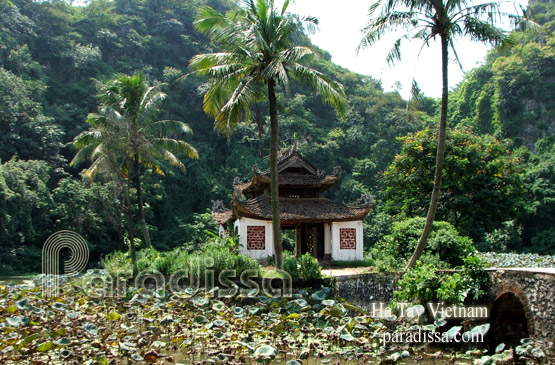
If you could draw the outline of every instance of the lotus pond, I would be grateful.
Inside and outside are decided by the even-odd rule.
[[[4,364],[62,364],[175,363],[195,364],[210,363],[224,364],[261,363],[296,364],[417,363],[490,363],[484,349],[460,346],[431,349],[425,344],[403,343],[383,344],[384,333],[396,331],[439,331],[453,334],[474,331],[486,332],[490,325],[476,326],[472,329],[453,325],[441,320],[426,324],[411,319],[391,317],[379,320],[371,317],[358,308],[333,296],[328,288],[296,290],[290,298],[274,298],[252,292],[242,297],[219,298],[216,291],[192,293],[186,291],[170,295],[162,290],[152,291],[130,287],[119,297],[103,288],[95,287],[88,278],[90,272],[79,277],[69,278],[63,283],[60,297],[43,297],[38,279],[21,284],[0,285],[0,362]],[[500,347],[494,356],[496,360],[512,361],[514,351]]]

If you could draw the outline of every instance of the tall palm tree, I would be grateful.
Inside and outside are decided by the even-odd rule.
[[[204,95],[204,111],[215,118],[215,129],[223,133],[231,133],[239,123],[249,121],[251,114],[251,106],[258,101],[267,100],[269,108],[271,140],[270,157],[270,180],[273,238],[276,267],[281,268],[283,261],[283,250],[281,238],[280,215],[277,170],[278,148],[278,117],[276,91],[278,84],[288,91],[291,79],[296,79],[307,84],[315,91],[319,93],[324,101],[334,106],[340,116],[344,115],[348,106],[342,85],[332,80],[316,70],[301,64],[302,59],[313,53],[309,48],[297,45],[297,35],[302,32],[302,24],[306,25],[308,29],[313,30],[318,22],[316,18],[310,17],[300,19],[286,12],[290,1],[285,1],[282,9],[275,9],[273,0],[246,0],[240,9],[228,12],[224,15],[207,6],[200,9],[194,23],[197,30],[209,36],[215,43],[223,48],[223,52],[196,55],[190,62],[191,69],[198,74],[208,76],[207,89]]]
[[[500,11],[499,3],[494,2],[472,5],[468,0],[382,0],[372,4],[368,12],[371,18],[363,30],[363,36],[358,49],[371,46],[387,32],[401,30],[406,33],[397,40],[386,58],[391,63],[401,58],[400,46],[403,39],[418,39],[423,42],[422,47],[439,37],[441,45],[442,75],[442,90],[438,142],[434,183],[425,226],[416,248],[406,268],[413,267],[422,254],[434,220],[440,191],[442,176],[442,170],[444,162],[448,97],[448,72],[449,50],[450,48],[458,61],[458,57],[453,42],[460,37],[467,36],[475,41],[489,43],[495,46],[508,45],[509,41],[508,34],[494,25],[505,14]],[[380,13],[375,15],[380,7]]]
[[[79,150],[71,164],[75,165],[88,158],[94,162],[87,170],[87,175],[93,177],[99,168],[109,166],[123,177],[128,179],[129,186],[133,185],[137,192],[137,205],[146,247],[152,247],[144,216],[142,192],[140,179],[144,168],[153,169],[162,176],[162,160],[183,170],[185,166],[175,154],[178,154],[197,159],[199,154],[192,145],[178,138],[171,137],[192,132],[188,125],[180,121],[170,120],[157,120],[160,105],[166,96],[160,89],[162,84],[151,86],[142,73],[129,76],[120,74],[106,83],[98,83],[99,95],[100,113],[90,115],[88,122],[92,128],[78,135],[74,141],[74,146]],[[133,234],[132,215],[129,208],[129,232],[131,240]]]

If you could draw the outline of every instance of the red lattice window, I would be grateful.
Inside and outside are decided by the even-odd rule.
[[[247,250],[265,250],[265,226],[247,226]]]
[[[354,228],[341,228],[340,231],[340,249],[356,249],[356,229]]]

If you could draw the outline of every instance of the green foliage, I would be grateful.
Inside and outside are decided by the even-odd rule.
[[[409,268],[397,284],[398,289],[394,293],[395,299],[399,301],[415,301],[424,304],[436,299],[436,292],[441,286],[441,277],[434,266],[430,264],[422,264],[419,260],[413,268]]]
[[[477,256],[469,256],[464,260],[464,265],[460,268],[461,272],[457,272],[450,275],[445,275],[440,287],[437,291],[437,299],[450,303],[476,302],[484,298],[487,293],[487,287],[489,284],[489,279],[485,269],[485,262]]]
[[[443,302],[456,304],[477,302],[483,299],[487,292],[487,287],[489,283],[484,261],[476,256],[472,255],[464,259],[464,264],[456,269],[461,271],[451,273],[441,272],[433,264],[423,264],[420,260],[415,267],[409,269],[397,283],[398,290],[394,292],[395,299],[399,301],[410,301],[425,304],[429,302],[438,300]]]
[[[254,270],[258,272],[260,267],[256,260],[236,253],[230,252],[229,249],[222,247],[210,247],[204,251],[190,253],[182,248],[176,248],[171,251],[160,252],[153,248],[145,248],[137,251],[137,260],[136,264],[137,272],[147,272],[155,270],[167,276],[177,272],[183,275],[186,271],[192,278],[199,278],[200,282],[204,282],[207,270],[212,270],[216,281],[218,280],[218,276],[225,270],[234,270],[238,279],[243,271],[250,270]],[[131,258],[129,252],[125,252],[115,251],[105,256],[101,262],[105,270],[112,276],[132,276],[132,271]]]
[[[503,138],[512,138],[518,145],[522,144],[532,149],[536,141],[553,133],[555,104],[553,102],[555,95],[555,89],[552,82],[547,81],[553,73],[555,62],[554,46],[555,46],[553,13],[555,8],[551,2],[531,1],[528,5],[527,14],[532,19],[542,25],[540,29],[524,29],[511,35],[516,45],[505,52],[490,50],[485,64],[466,74],[464,81],[460,83],[450,96],[450,124],[455,125],[463,125],[471,127],[475,133],[491,133]]]
[[[298,279],[300,278],[299,269],[298,265],[297,258],[288,251],[284,251],[284,262],[282,268],[285,271],[290,274],[293,279]]]
[[[373,208],[363,223],[364,223],[364,241],[365,249],[373,246],[382,240],[384,236],[389,235],[391,231],[393,223],[393,217],[390,215],[382,211],[381,207],[373,207]]]
[[[555,254],[555,139],[551,137],[540,140],[536,143],[536,154],[530,156],[529,167],[525,175],[524,179],[530,195],[530,202],[527,206],[527,210],[519,220],[523,227],[522,238],[523,244],[508,247],[513,250],[528,252],[534,252],[542,254]]]
[[[115,250],[109,253],[100,260],[102,266],[113,278],[120,277],[132,277],[133,269],[130,257],[128,252],[124,252]]]
[[[52,230],[42,230],[42,221],[51,228],[77,230],[91,243],[91,262],[115,248],[123,249],[124,188],[107,175],[98,177],[98,183],[81,182],[77,171],[66,163],[74,157],[74,149],[63,147],[88,128],[86,116],[97,109],[95,79],[105,84],[118,73],[131,74],[142,72],[153,85],[166,83],[162,89],[166,97],[159,120],[181,120],[189,123],[196,135],[186,137],[198,150],[201,159],[193,161],[181,158],[188,172],[170,168],[164,161],[160,167],[166,174],[163,179],[146,170],[141,179],[144,199],[144,212],[154,247],[166,250],[190,242],[190,249],[199,249],[205,240],[204,230],[215,231],[209,216],[204,213],[214,199],[230,202],[233,177],[248,178],[255,163],[264,168],[268,162],[259,156],[258,131],[255,124],[242,124],[237,133],[225,138],[214,133],[212,121],[201,111],[202,97],[198,90],[203,81],[192,75],[178,81],[188,71],[183,68],[193,55],[221,51],[193,28],[193,20],[206,1],[168,2],[159,3],[92,1],[83,6],[75,6],[59,1],[33,2],[14,0],[0,2],[0,116],[0,132],[2,160],[5,164],[16,152],[21,159],[33,158],[47,161],[52,167],[47,186],[51,194],[42,202],[56,212],[50,219],[32,220],[37,239],[29,240],[24,232],[26,244],[39,249]],[[336,201],[354,202],[362,193],[377,193],[378,176],[391,162],[400,145],[394,138],[419,130],[430,116],[419,115],[410,121],[406,120],[406,103],[398,93],[384,93],[379,80],[351,72],[331,63],[329,54],[311,45],[307,36],[298,33],[301,46],[309,46],[318,57],[304,57],[305,65],[343,84],[352,106],[350,113],[338,124],[336,112],[324,105],[319,94],[308,92],[296,82],[289,83],[290,98],[285,97],[284,89],[276,89],[280,112],[280,140],[287,144],[298,140],[300,152],[317,167],[328,168],[340,165],[344,171],[339,186],[330,193]],[[267,110],[260,108],[263,128],[262,142],[263,154],[267,154],[270,141]],[[236,5],[224,0],[210,0],[209,5],[223,14]],[[16,241],[6,242],[3,250],[12,250]],[[137,191],[131,188],[131,200],[136,201]],[[53,197],[56,203],[52,209],[48,200]],[[6,217],[5,211],[0,204],[0,215]],[[136,218],[135,233],[141,230]],[[171,138],[183,137],[179,132]],[[28,267],[21,266],[22,274]]]
[[[436,219],[450,222],[463,234],[470,236],[476,241],[482,240],[484,233],[500,226],[503,222],[516,218],[524,206],[525,192],[521,176],[523,168],[518,158],[509,151],[510,143],[501,142],[490,136],[477,136],[462,130],[451,130],[446,145],[446,157]],[[404,217],[426,214],[425,208],[429,203],[433,182],[437,136],[433,130],[426,129],[402,138],[403,144],[402,150],[385,173],[383,180],[386,187],[383,196],[387,212]]]
[[[215,237],[206,232],[210,232],[217,231],[217,227],[210,212],[207,209],[205,213],[194,213],[193,215],[192,222],[188,223],[184,223],[179,226],[180,229],[183,233],[183,239],[187,247],[187,249],[191,251],[201,249],[206,244],[208,239],[215,239]]]
[[[221,51],[193,28],[193,20],[204,1],[146,3],[142,2],[92,1],[83,6],[73,6],[64,1],[0,1],[0,149],[2,161],[11,177],[0,181],[0,249],[3,255],[0,265],[14,273],[40,270],[40,248],[49,235],[58,229],[72,229],[83,235],[91,246],[91,263],[116,248],[124,249],[121,217],[124,213],[122,187],[101,179],[96,183],[81,182],[77,171],[67,165],[75,151],[64,146],[87,127],[86,116],[97,109],[95,79],[102,81],[113,79],[116,73],[143,73],[152,84],[167,83],[162,89],[167,96],[159,119],[186,121],[196,133],[188,139],[198,149],[200,160],[184,160],[188,172],[170,168],[162,161],[163,179],[147,171],[142,177],[145,215],[155,248],[169,249],[191,242],[186,251],[202,249],[206,230],[215,231],[206,209],[214,199],[230,202],[233,177],[249,178],[253,163],[265,167],[268,161],[259,156],[257,125],[247,123],[226,139],[213,132],[213,123],[202,111],[202,80],[192,75],[181,81],[176,81],[188,71],[183,68],[193,55]],[[311,45],[307,36],[300,34],[300,42],[322,57],[306,58],[306,65],[343,84],[352,109],[339,124],[336,114],[322,103],[320,96],[290,82],[290,98],[278,87],[277,94],[281,117],[279,138],[287,144],[297,140],[299,150],[313,165],[324,169],[340,165],[344,171],[338,187],[326,194],[337,201],[352,202],[363,193],[379,194],[381,175],[400,150],[402,142],[397,137],[416,132],[433,121],[438,107],[437,101],[422,97],[408,105],[397,92],[384,93],[379,81],[344,69],[331,63],[329,53]],[[506,54],[490,53],[484,66],[468,73],[467,79],[450,96],[451,125],[467,125],[476,132],[496,133],[504,137],[516,132],[514,139],[532,149],[536,139],[553,132],[552,83],[546,82],[552,73],[552,4],[530,2],[531,12],[549,32],[521,37],[521,44]],[[521,244],[511,240],[508,249],[553,253],[554,231],[552,153],[544,153],[540,143],[534,154],[519,160],[528,162],[524,183],[532,198],[525,215],[516,218],[516,226],[522,226]],[[372,215],[365,224],[365,243],[372,245],[390,232],[388,213]],[[382,269],[405,266],[403,261],[384,255],[374,247],[372,257]],[[261,107],[263,125],[262,146],[265,155],[269,146],[268,113]],[[225,0],[212,0],[208,3],[221,14],[236,6]],[[496,232],[486,227],[474,226],[472,232]],[[438,255],[427,255],[426,262],[438,262]],[[491,221],[513,221],[514,215],[500,220],[495,215]],[[130,189],[131,199],[136,199],[136,189]],[[17,152],[17,162],[9,162]],[[46,165],[29,159],[47,161]]]
[[[316,279],[322,278],[321,270],[321,266],[319,265],[318,260],[308,253],[306,253],[298,257],[293,256],[289,251],[284,251],[284,261],[282,269],[290,274],[293,279],[300,279],[306,282]]]
[[[39,81],[35,82],[26,80],[1,67],[0,63],[0,159],[4,161],[9,160],[15,155],[24,160],[35,159],[43,159],[52,163],[60,161],[59,150],[61,146],[60,140],[62,132],[54,123],[52,118],[44,115],[41,104],[44,97],[45,87],[43,83]]]
[[[318,279],[322,277],[321,268],[319,264],[317,259],[308,253],[306,253],[298,257],[299,271],[300,276],[303,280],[308,281],[315,279]]]
[[[447,222],[435,221],[433,225],[428,241],[428,245],[425,251],[429,255],[427,260],[432,260],[433,256],[437,256],[436,265],[440,261],[452,267],[461,265],[466,257],[475,252],[472,242],[469,238],[459,235],[455,228]],[[390,256],[389,262],[385,262],[384,265],[391,264],[393,268],[399,268],[399,264],[393,264],[395,262],[406,262],[414,250],[425,224],[425,218],[417,217],[393,223],[392,234],[384,237],[382,242],[377,245],[375,250],[370,252],[382,251],[382,254],[378,258],[383,261],[385,256]]]
[[[513,249],[518,247],[522,244],[522,240],[521,236],[522,232],[522,227],[515,220],[504,222],[500,228],[497,228],[490,232],[486,233],[484,241],[479,243],[476,245],[479,250],[485,252],[491,251],[496,252],[503,252],[509,249]]]

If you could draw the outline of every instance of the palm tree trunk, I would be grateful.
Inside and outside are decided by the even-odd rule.
[[[140,167],[138,155],[134,155],[134,165],[135,173],[134,175],[135,187],[137,191],[137,200],[140,222],[142,227],[143,235],[145,242],[145,246],[148,248],[152,247],[150,238],[144,215],[144,214],[141,185],[140,178],[141,173],[140,172]]]
[[[128,238],[130,242],[130,248],[131,256],[133,271],[133,277],[136,273],[136,256],[134,240],[134,227],[132,207],[131,203],[130,194],[131,182],[129,178],[127,189],[125,189],[125,198],[127,207],[128,221]]]
[[[275,264],[277,269],[281,269],[283,262],[283,249],[281,237],[280,215],[279,198],[279,191],[277,162],[278,148],[278,125],[277,102],[275,92],[275,81],[272,78],[268,83],[269,107],[270,112],[271,134],[270,163],[270,185],[271,199],[272,217],[273,239],[273,244],[275,255]]]
[[[442,62],[442,94],[440,116],[440,120],[435,175],[432,194],[429,208],[424,229],[406,269],[413,267],[421,256],[424,250],[429,235],[431,231],[437,208],[440,193],[442,177],[442,172],[444,161],[446,134],[447,109],[448,101],[448,40],[446,34],[440,33],[441,42]]]

